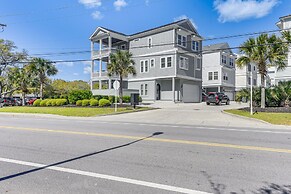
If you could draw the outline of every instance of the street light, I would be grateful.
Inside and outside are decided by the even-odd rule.
[[[251,76],[250,77],[251,81],[250,96],[250,115],[253,115],[253,68],[252,63],[250,64],[251,68]]]

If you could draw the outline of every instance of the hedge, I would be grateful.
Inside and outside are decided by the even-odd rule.
[[[83,100],[82,101],[82,106],[89,106],[90,104],[90,100],[86,99],[85,99]]]
[[[40,106],[44,107],[42,106],[48,106],[46,105],[47,103],[50,99],[44,99],[46,100],[42,100],[40,103]]]
[[[94,99],[90,99],[90,106],[98,106],[99,104],[98,100]]]
[[[74,90],[76,91],[71,91],[68,96],[69,103],[71,104],[75,104],[78,100],[91,99],[92,97],[92,92],[89,90]]]
[[[40,104],[42,100],[40,99],[38,99],[34,101],[33,106],[40,106]]]
[[[111,105],[110,101],[106,99],[100,99],[99,101],[99,105],[100,107],[109,106]]]
[[[82,106],[82,100],[78,100],[76,103],[76,106]]]

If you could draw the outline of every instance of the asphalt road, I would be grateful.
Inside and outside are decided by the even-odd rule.
[[[233,192],[242,193],[263,192],[263,188],[276,189],[284,189],[284,185],[291,185],[291,130],[281,129],[256,129],[240,127],[217,127],[135,123],[105,122],[90,120],[16,117],[1,114],[0,121],[0,193],[98,193],[102,194],[115,193],[204,193],[228,193]]]

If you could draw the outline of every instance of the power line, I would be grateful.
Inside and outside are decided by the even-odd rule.
[[[214,40],[221,39],[225,39],[230,38],[247,36],[256,35],[267,33],[279,32],[280,31],[291,30],[291,28],[286,28],[284,29],[263,31],[259,32],[248,33],[244,34],[233,35],[216,38],[209,39],[205,39],[202,41]],[[49,53],[45,53],[41,54],[41,53],[36,54],[32,54],[32,55],[37,56],[46,56],[57,55],[76,54],[80,54],[89,53],[92,51],[90,50],[85,50],[81,51],[73,51],[65,52]],[[153,44],[152,47],[168,46],[173,45],[177,45],[177,43],[173,42],[169,43],[167,43]],[[143,46],[139,46],[131,47],[130,50],[137,49],[148,48],[148,45],[141,45]],[[180,43],[192,43],[192,39],[191,41],[183,41]],[[236,48],[235,46],[234,49]],[[228,48],[231,49],[233,48]]]

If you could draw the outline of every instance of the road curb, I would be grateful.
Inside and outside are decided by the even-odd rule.
[[[233,114],[234,113],[225,112],[225,110],[220,111],[224,114],[225,114],[236,117],[241,118],[246,120],[250,120],[259,122],[270,125],[274,125],[276,124],[273,124],[259,119],[246,117],[244,116]],[[290,127],[287,125],[276,125],[277,126],[285,126]]]

